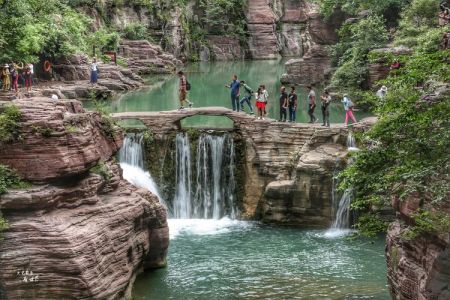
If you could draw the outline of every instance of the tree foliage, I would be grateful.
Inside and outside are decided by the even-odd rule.
[[[340,41],[335,45],[331,47],[331,53],[334,64],[338,66],[337,71],[333,74],[331,85],[340,89],[347,88],[355,89],[360,88],[367,78],[368,71],[367,66],[367,55],[370,50],[384,46],[388,40],[388,34],[385,25],[385,21],[383,17],[376,15],[372,15],[363,19],[356,23],[344,25],[339,31]]]

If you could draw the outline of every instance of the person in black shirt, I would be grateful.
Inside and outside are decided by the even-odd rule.
[[[279,97],[280,105],[280,117],[279,121],[282,122],[286,122],[287,120],[287,115],[288,99],[288,95],[284,86],[282,86],[280,92],[280,99]]]
[[[330,96],[328,91],[325,91],[323,95],[321,97],[321,107],[323,119],[323,123],[322,126],[325,126],[330,127],[329,114],[329,106],[331,102],[331,96]]]
[[[291,87],[291,91],[288,97],[289,118],[289,122],[296,122],[296,118],[297,102],[297,95],[295,92],[295,87]]]

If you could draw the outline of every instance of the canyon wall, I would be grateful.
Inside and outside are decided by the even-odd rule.
[[[29,182],[29,187],[22,189],[10,189],[8,193],[0,196],[0,209],[10,225],[2,234],[4,238],[0,243],[0,299],[119,299],[130,298],[132,285],[135,277],[142,270],[165,266],[168,243],[168,230],[166,218],[166,210],[155,196],[147,191],[136,189],[122,179],[120,168],[113,156],[122,145],[122,133],[101,114],[85,112],[78,100],[56,102],[46,98],[32,98],[28,100],[18,100],[11,102],[21,110],[21,120],[15,140],[9,143],[0,143],[0,163],[14,169]]]
[[[95,20],[94,25],[96,29],[109,24],[121,30],[132,24],[140,23],[148,27],[152,43],[161,45],[162,49],[184,60],[228,60],[248,58],[259,59],[275,59],[281,57],[295,57],[300,58],[309,52],[310,56],[315,54],[309,51],[312,45],[325,46],[337,41],[336,30],[343,20],[343,14],[337,13],[326,20],[318,14],[318,7],[313,1],[305,0],[251,0],[239,2],[237,9],[241,14],[227,16],[222,16],[224,24],[220,25],[226,29],[217,30],[214,26],[205,24],[204,20],[207,16],[208,1],[204,2],[192,0],[182,3],[174,1],[152,1],[150,5],[140,4],[116,4],[112,1],[106,0],[94,7],[83,5],[78,8]],[[243,30],[236,30],[234,24],[245,22]]]

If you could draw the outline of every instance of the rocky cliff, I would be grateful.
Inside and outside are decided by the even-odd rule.
[[[328,21],[318,14],[318,7],[312,0],[259,0],[237,1],[233,2],[234,10],[228,11],[222,10],[223,14],[217,17],[209,16],[212,1],[167,1],[163,2],[155,1],[129,4],[125,2],[118,4],[114,1],[106,0],[93,7],[82,5],[78,8],[95,20],[94,24],[97,29],[108,24],[122,30],[131,24],[139,23],[148,27],[151,40],[162,46],[163,50],[170,52],[178,58],[201,60],[224,60],[248,58],[259,59],[273,59],[281,57],[301,57],[306,54],[312,45],[327,45],[336,41],[336,30],[340,25],[342,18],[342,14],[335,14]],[[222,21],[219,27],[204,23],[210,17],[215,19],[211,21]],[[237,24],[244,23],[241,29],[236,29]],[[213,9],[222,9],[219,4]]]
[[[386,257],[388,268],[388,281],[392,298],[397,299],[417,300],[422,299],[450,299],[450,232],[446,231],[442,232],[428,232],[417,237],[413,238],[408,237],[408,233],[412,228],[415,223],[413,215],[418,209],[423,208],[426,203],[423,199],[411,197],[405,200],[393,199],[392,203],[394,208],[397,212],[397,220],[389,226],[386,245]],[[447,198],[438,209],[441,213],[450,214],[450,199]],[[434,212],[438,211],[434,208]]]
[[[22,111],[19,133],[13,142],[0,145],[0,162],[17,170],[21,176],[31,183],[31,187],[21,190],[12,190],[0,197],[0,208],[10,225],[0,244],[0,299],[129,299],[133,280],[141,270],[165,266],[168,243],[168,229],[166,219],[166,211],[155,196],[146,191],[136,189],[122,179],[120,169],[113,156],[122,144],[122,135],[101,114],[85,112],[78,100],[57,102],[43,98],[31,98],[30,100],[12,102]]]

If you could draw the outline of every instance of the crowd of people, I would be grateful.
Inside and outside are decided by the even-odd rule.
[[[19,82],[25,87],[27,92],[31,91],[33,83],[34,72],[34,68],[33,64],[29,63],[30,64],[25,64],[21,63],[20,66],[18,63],[13,62],[5,65],[1,69],[0,77],[1,81],[1,86],[3,91],[13,91],[17,94],[19,91]]]
[[[269,93],[264,84],[261,84],[255,92],[247,83],[245,80],[240,81],[237,75],[233,75],[230,84],[224,86],[230,90],[231,107],[234,112],[245,112],[244,107],[247,106],[250,114],[255,115],[254,107],[255,107],[257,120],[265,120],[267,116],[267,106],[269,102]],[[289,93],[283,85],[280,90],[279,101],[279,108],[280,114],[278,122],[296,122],[296,117],[299,104],[299,98],[296,92],[296,86],[291,86]],[[179,88],[179,94],[180,106],[179,110],[184,110],[186,102],[191,108],[193,103],[187,100],[187,94],[190,89],[190,85],[183,71],[179,71],[178,75],[180,79]],[[322,126],[330,127],[330,112],[329,108],[332,101],[332,98],[329,92],[325,90],[323,94],[320,98],[320,102],[323,122]],[[319,119],[314,115],[317,104],[316,93],[312,85],[308,87],[307,103],[308,107],[309,123],[317,123]],[[345,125],[348,125],[349,119],[355,124],[357,121],[353,113],[354,105],[346,93],[341,101],[345,111]],[[255,96],[255,106],[252,105],[252,100]]]

